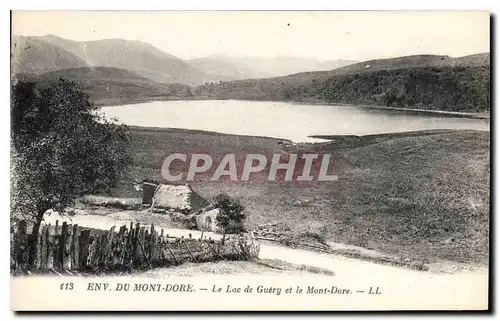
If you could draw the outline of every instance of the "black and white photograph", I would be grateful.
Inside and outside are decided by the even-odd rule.
[[[126,310],[185,311],[210,310],[313,311],[410,310],[488,310],[490,247],[490,106],[491,102],[490,13],[486,11],[12,11],[10,55],[10,256],[11,310],[66,310],[109,311]]]

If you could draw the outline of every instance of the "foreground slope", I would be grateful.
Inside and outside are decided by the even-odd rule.
[[[250,215],[247,223],[250,228],[270,223],[277,223],[293,237],[308,232],[330,241],[363,246],[391,254],[417,258],[432,262],[444,260],[467,262],[488,263],[489,201],[489,133],[476,131],[437,131],[435,135],[430,133],[396,134],[357,138],[349,137],[336,139],[335,141],[302,146],[301,150],[332,153],[339,181],[308,184],[299,184],[284,182],[221,182],[199,181],[193,182],[193,188],[207,199],[223,191],[240,199]],[[269,138],[230,135],[198,131],[166,129],[133,128],[133,150],[135,162],[128,175],[113,192],[113,196],[138,197],[132,182],[148,178],[161,180],[160,167],[165,157],[180,150],[210,150],[211,155],[246,152],[279,152],[277,145],[280,140]]]

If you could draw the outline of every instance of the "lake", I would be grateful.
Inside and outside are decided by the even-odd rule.
[[[229,100],[217,101],[203,101],[159,101],[127,105],[105,107],[101,109],[107,117],[116,118],[127,125],[149,127],[178,128],[212,131],[223,133],[257,136],[263,136],[287,139],[297,142],[315,141],[309,135],[361,135],[435,129],[460,129],[489,130],[489,119],[476,119],[460,117],[420,115],[411,114],[401,111],[374,109],[358,107],[323,105],[298,104],[279,102],[235,101]]]

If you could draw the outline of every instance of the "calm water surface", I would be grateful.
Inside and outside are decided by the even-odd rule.
[[[293,140],[297,142],[314,141],[309,135],[334,134],[360,135],[434,129],[462,129],[489,130],[489,120],[462,118],[445,116],[411,115],[401,111],[395,111],[368,109],[360,107],[296,104],[277,102],[233,101],[161,101],[119,106],[105,107],[101,109],[108,117],[116,118],[121,122],[134,126],[176,128],[204,130],[233,134],[274,137]]]

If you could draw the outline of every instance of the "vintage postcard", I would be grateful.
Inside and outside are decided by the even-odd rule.
[[[10,235],[11,309],[16,311],[65,310],[245,311],[489,310],[490,192],[490,12],[475,11],[121,11],[14,11],[11,15],[11,192]]]

